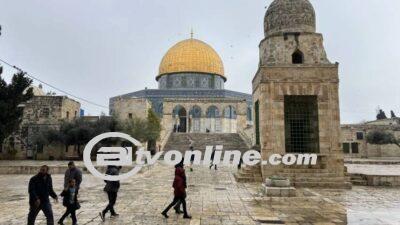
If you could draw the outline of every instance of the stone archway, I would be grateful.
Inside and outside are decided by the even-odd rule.
[[[213,133],[220,132],[222,131],[221,127],[221,123],[220,112],[218,108],[216,106],[212,105],[213,106],[208,107],[206,115],[206,132]]]
[[[201,121],[202,111],[200,107],[196,105],[195,106],[194,105],[190,111],[190,115],[189,122],[190,131],[194,133],[198,133],[201,132]]]
[[[236,133],[237,131],[237,114],[236,109],[232,106],[230,105],[224,108],[224,125],[223,129],[225,133]]]
[[[187,111],[183,106],[179,105],[175,107],[173,111],[174,125],[174,132],[185,133],[187,132],[187,121],[188,117],[187,115]]]

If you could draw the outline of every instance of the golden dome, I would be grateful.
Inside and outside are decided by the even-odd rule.
[[[188,39],[178,43],[168,50],[161,62],[159,69],[159,75],[155,78],[158,80],[162,75],[176,73],[191,72],[209,74],[214,74],[218,75],[222,77],[226,80],[224,73],[224,69],[223,64],[221,59],[215,50],[210,46],[202,41],[195,39]]]

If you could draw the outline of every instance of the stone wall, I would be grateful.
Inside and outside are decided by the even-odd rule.
[[[373,175],[363,175],[366,177],[368,186],[378,186],[395,187],[400,187],[400,176],[391,176]]]
[[[270,155],[276,153],[285,154],[285,135],[284,112],[284,96],[289,95],[316,95],[318,99],[318,103],[320,154],[327,158],[323,166],[339,174],[344,172],[342,151],[340,147],[339,130],[340,121],[338,91],[338,65],[322,66],[303,66],[301,67],[294,66],[276,67],[261,67],[255,80],[254,87],[253,102],[260,101],[260,133],[262,154],[265,160]],[[271,170],[266,168],[265,173],[271,173]]]
[[[113,104],[114,112],[113,110],[113,115],[118,117],[119,119],[124,120],[132,118],[137,118],[146,119],[148,114],[149,109],[151,109],[151,104],[147,99],[143,98],[121,98],[119,99],[114,101]]]
[[[304,55],[304,64],[330,64],[323,46],[323,38],[321,34],[314,34],[291,35],[283,36],[274,36],[264,39],[260,44],[260,60],[261,66],[272,65],[288,65],[292,64],[292,55],[297,49],[301,51]]]
[[[61,119],[68,120],[70,121],[80,117],[80,103],[71,99],[64,97],[63,98],[61,110]]]
[[[47,147],[35,146],[31,143],[37,134],[44,130],[53,129],[58,129],[63,121],[75,119],[79,117],[80,107],[80,103],[65,96],[35,96],[30,100],[24,104],[24,109],[20,129],[11,136],[8,140],[12,140],[13,143],[13,147],[5,147],[14,151],[13,155],[6,149],[0,153],[0,159],[25,159],[29,158],[52,159],[61,159],[65,152],[65,148],[59,145]]]
[[[26,124],[33,123],[37,124],[56,123],[66,119],[72,120],[73,119],[79,117],[80,107],[80,103],[68,98],[64,96],[34,96],[33,98],[24,104],[24,109],[22,121],[22,124]]]
[[[350,144],[350,151],[344,155],[347,157],[363,158],[384,157],[400,157],[400,148],[396,145],[372,145],[367,143],[366,137],[368,133],[374,130],[380,130],[388,132],[393,134],[396,138],[400,139],[400,126],[396,123],[385,123],[385,121],[376,121],[363,124],[341,125],[341,138],[342,148],[344,143]],[[351,147],[352,143],[358,143],[358,153]],[[362,139],[360,135],[360,134],[362,134]],[[359,133],[359,135],[356,134]]]

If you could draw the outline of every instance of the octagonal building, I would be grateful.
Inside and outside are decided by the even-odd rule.
[[[252,124],[252,95],[224,89],[227,78],[222,60],[218,54],[211,46],[204,42],[193,38],[179,42],[169,49],[162,59],[159,68],[159,73],[154,76],[158,84],[158,89],[145,89],[114,97],[110,99],[110,115],[114,115],[123,120],[138,117],[144,118],[150,108],[161,118],[163,130],[161,136],[162,141],[170,132],[191,133],[237,133]]]
[[[266,13],[264,21],[264,29],[265,37],[260,44],[260,62],[258,71],[253,80],[254,122],[255,143],[260,146],[263,159],[267,159],[272,155],[277,154],[281,155],[290,154],[300,155],[307,154],[318,154],[318,163],[314,166],[282,166],[262,165],[262,174],[264,178],[275,175],[289,177],[295,186],[338,188],[343,187],[347,188],[351,186],[345,175],[343,155],[340,143],[339,82],[338,70],[339,64],[329,62],[324,48],[322,34],[316,32],[316,15],[312,4],[307,0],[274,0],[270,5]]]

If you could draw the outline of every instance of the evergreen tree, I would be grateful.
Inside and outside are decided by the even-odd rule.
[[[381,145],[394,144],[400,147],[400,141],[396,139],[394,135],[391,133],[384,131],[379,130],[375,130],[368,133],[366,139],[368,144]]]
[[[2,69],[0,66],[0,148],[2,148],[3,141],[14,132],[18,130],[22,119],[23,113],[23,109],[20,105],[33,97],[32,89],[28,87],[32,84],[32,80],[26,77],[24,73],[20,72],[14,75],[11,82],[8,85],[5,81],[1,76]]]
[[[150,141],[156,141],[160,138],[161,126],[160,120],[159,118],[151,108],[148,112],[147,121],[147,140]]]

